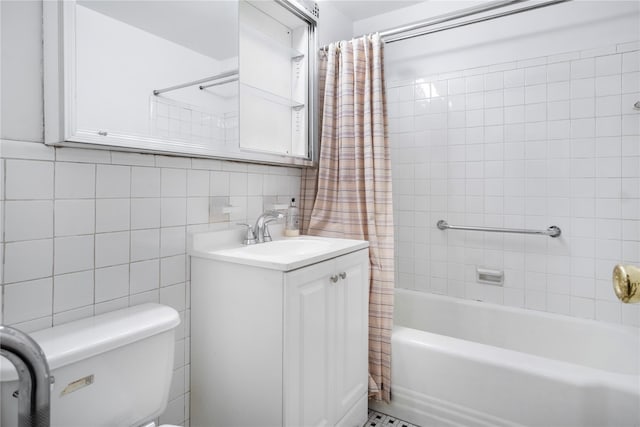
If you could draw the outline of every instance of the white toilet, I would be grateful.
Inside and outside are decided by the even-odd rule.
[[[55,379],[51,392],[51,426],[62,427],[124,427],[153,426],[152,421],[166,409],[173,370],[175,331],[180,322],[178,312],[172,308],[157,304],[144,304],[72,322],[30,334],[42,348],[48,360],[51,374]],[[0,356],[0,426],[13,427],[17,425],[17,398],[13,396],[17,388],[17,373],[10,362]]]

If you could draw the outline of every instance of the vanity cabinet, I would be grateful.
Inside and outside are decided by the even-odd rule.
[[[284,271],[192,256],[191,353],[191,426],[207,426],[360,426],[366,421],[367,411],[368,361],[368,306],[369,268],[368,249],[359,249],[340,256],[290,271]]]

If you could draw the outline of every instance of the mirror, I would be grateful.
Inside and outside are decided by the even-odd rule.
[[[315,19],[287,0],[248,1],[244,0],[84,0],[68,1],[44,2],[45,69],[45,139],[48,144],[59,145],[91,144],[137,151],[303,165],[312,164],[311,142],[314,138],[312,113],[314,62],[308,55],[315,50]]]

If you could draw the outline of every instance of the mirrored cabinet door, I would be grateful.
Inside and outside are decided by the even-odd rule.
[[[47,143],[57,145],[89,144],[135,151],[234,159],[271,163],[312,165],[313,141],[312,117],[314,61],[309,59],[309,52],[315,52],[315,23],[299,4],[282,0],[250,1],[152,0],[79,0],[45,2],[45,131]]]
[[[307,146],[309,103],[309,78],[310,24],[300,17],[294,15],[276,2],[258,2],[241,1],[240,6],[240,108],[242,120],[240,126],[240,146],[244,149],[269,152],[305,158],[310,154]]]

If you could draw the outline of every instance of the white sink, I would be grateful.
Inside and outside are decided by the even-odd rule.
[[[205,248],[194,246],[189,253],[194,256],[267,268],[285,271],[292,270],[351,252],[368,247],[368,242],[357,240],[306,236],[291,238],[285,238],[268,242],[244,246],[238,244],[230,248]]]
[[[314,239],[298,238],[296,239],[285,239],[259,244],[255,244],[227,250],[226,253],[228,255],[246,258],[258,257],[264,259],[284,259],[315,254],[325,251],[331,247],[331,242],[324,240]]]

